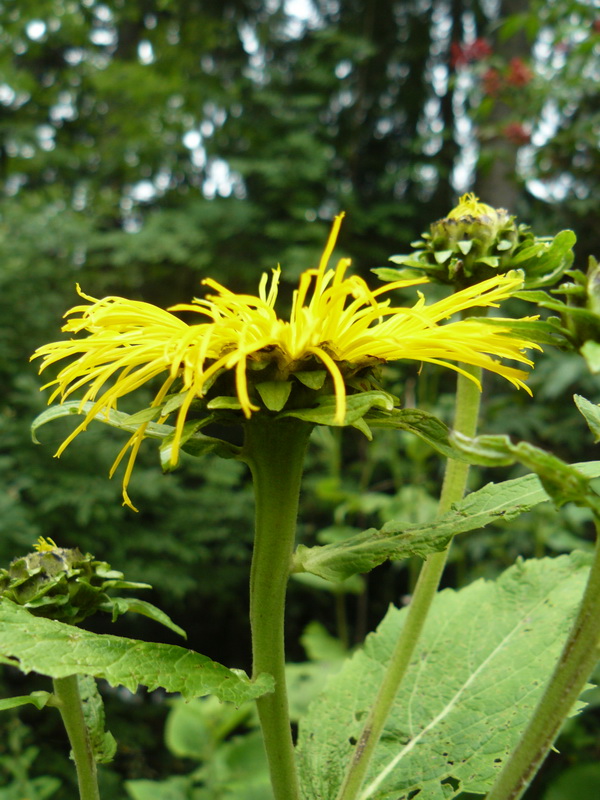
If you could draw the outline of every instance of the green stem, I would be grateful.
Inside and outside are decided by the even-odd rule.
[[[253,477],[256,508],[256,529],[250,580],[250,616],[253,656],[253,678],[264,671],[275,678],[275,692],[256,700],[269,766],[275,800],[299,800],[300,796],[289,717],[285,677],[284,623],[285,598],[295,537],[299,495],[305,450],[312,426],[295,420],[260,420],[257,416],[245,424],[245,442],[242,457],[249,464]]]
[[[597,536],[594,560],[585,591],[576,619],[549,683],[527,727],[487,796],[487,800],[517,800],[522,796],[541,765],[557,736],[564,721],[579,697],[600,656],[600,526],[596,521]]]
[[[97,779],[96,764],[92,750],[87,727],[85,723],[78,684],[77,675],[72,675],[67,677],[53,679],[54,694],[57,700],[56,704],[60,712],[68,736],[72,751],[72,756],[75,763],[78,781],[80,800],[100,800]]]
[[[386,720],[413,655],[434,597],[437,591],[448,553],[448,549],[429,557],[423,564],[402,630],[396,643],[376,698],[364,726],[336,800],[367,800],[377,788],[376,781],[367,787],[360,794],[373,753],[383,731]],[[468,436],[473,436],[476,432],[480,401],[480,391],[478,385],[459,373],[458,380],[454,429]],[[442,514],[450,509],[451,505],[461,499],[465,490],[468,473],[468,464],[451,459],[447,462],[438,513]],[[478,379],[482,378],[479,368],[460,365]]]

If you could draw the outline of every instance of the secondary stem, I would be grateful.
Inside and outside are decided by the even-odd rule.
[[[594,560],[585,591],[576,619],[550,681],[532,717],[519,742],[501,771],[486,800],[518,800],[522,796],[541,765],[559,732],[562,725],[581,693],[600,656],[600,526],[596,521],[597,535]]]
[[[78,781],[80,800],[100,800],[97,779],[96,764],[92,750],[87,727],[85,723],[78,684],[77,675],[72,675],[67,677],[53,679],[54,694],[57,700],[56,704],[60,712],[68,736],[72,751],[72,756],[75,763]]]
[[[407,614],[404,625],[397,641],[380,688],[355,749],[353,757],[336,800],[353,800],[358,797],[373,753],[383,731],[386,720],[410,662],[419,639],[433,599],[437,591],[448,553],[448,549],[429,557],[423,564]],[[458,378],[454,429],[468,436],[474,436],[476,432],[480,401],[480,389],[474,381],[460,374]],[[447,463],[438,511],[439,515],[450,509],[451,505],[461,499],[464,493],[468,472],[468,464],[450,459]],[[477,379],[481,379],[481,370],[476,367],[460,365]],[[367,800],[378,786],[367,786],[360,796],[360,800]]]
[[[295,537],[297,512],[305,449],[311,429],[310,425],[294,420],[259,420],[258,415],[246,423],[243,457],[250,467],[253,477],[256,508],[256,529],[250,580],[250,616],[253,656],[253,677],[264,671],[275,678],[275,691],[256,700],[266,750],[275,800],[299,800],[300,796],[289,717],[285,675],[284,624],[285,598]]]

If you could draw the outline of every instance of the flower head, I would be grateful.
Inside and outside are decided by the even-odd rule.
[[[387,295],[394,289],[426,283],[428,278],[400,279],[372,291],[361,277],[345,275],[351,260],[342,257],[335,268],[328,267],[343,216],[337,216],[318,267],[304,271],[294,294],[289,319],[280,319],[275,310],[281,270],[262,276],[257,295],[236,294],[210,278],[203,282],[215,293],[168,310],[143,302],[113,296],[98,300],[77,291],[88,302],[70,309],[64,330],[72,334],[87,333],[85,337],[47,344],[38,349],[33,357],[43,357],[41,370],[67,358],[69,362],[47,386],[55,386],[49,402],[65,400],[81,389],[80,409],[87,403],[85,419],[62,444],[57,455],[100,413],[117,409],[118,400],[157,378],[161,381],[151,406],[161,409],[161,423],[170,413],[176,414],[171,460],[176,464],[186,420],[202,406],[209,409],[212,398],[235,393],[241,421],[256,413],[274,414],[286,409],[310,406],[323,392],[335,395],[335,424],[344,425],[347,395],[368,388],[373,367],[386,362],[406,359],[439,364],[461,372],[460,362],[483,367],[525,389],[526,372],[504,363],[503,358],[531,365],[524,349],[538,346],[512,333],[510,320],[500,327],[469,319],[439,325],[456,313],[475,307],[494,307],[522,285],[520,276],[499,275],[428,306],[421,293],[413,307],[395,306]],[[131,449],[124,481],[124,501],[130,505],[126,488],[148,422],[141,422],[115,461],[111,474],[127,451]],[[182,310],[199,315],[201,321],[189,325],[173,313]],[[274,395],[265,391],[265,387],[284,387]]]

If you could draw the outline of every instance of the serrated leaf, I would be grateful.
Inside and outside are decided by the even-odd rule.
[[[435,598],[423,632],[375,753],[361,795],[361,800],[391,800],[418,794],[419,800],[449,800],[463,793],[486,794],[536,706],[561,650],[584,589],[589,559],[582,552],[568,556],[517,563],[495,581],[479,580],[460,591],[444,590]],[[300,725],[298,751],[301,780],[305,796],[334,800],[362,729],[407,612],[392,608],[374,635],[369,636],[364,646],[329,683]]]
[[[367,572],[387,560],[399,560],[414,556],[425,557],[444,548],[452,537],[458,534],[482,528],[489,524],[508,521],[530,510],[536,505],[551,500],[538,477],[534,474],[496,484],[490,483],[452,506],[452,510],[425,524],[413,525],[391,520],[379,530],[371,529],[364,532],[324,546],[307,547],[299,544],[293,559],[293,572],[308,572],[330,581],[342,581],[353,575]],[[589,479],[600,477],[600,460],[572,465]]]
[[[0,699],[0,711],[2,711],[30,704],[35,706],[39,710],[45,707],[50,699],[53,698],[53,693],[44,691],[35,691],[28,695],[12,697]]]
[[[123,685],[133,693],[140,684],[151,690],[161,687],[170,692],[180,692],[186,699],[212,694],[222,700],[239,703],[254,699],[273,690],[273,678],[263,673],[253,682],[241,671],[229,669],[205,656],[178,646],[147,642],[110,635],[101,635],[52,620],[35,617],[26,610],[3,598],[0,602],[0,652],[3,662],[11,664],[25,673],[33,671],[55,678],[60,678],[75,674],[82,674],[104,679],[113,686]]]
[[[265,381],[254,385],[267,409],[276,412],[281,411],[284,407],[291,393],[292,385],[290,381]]]

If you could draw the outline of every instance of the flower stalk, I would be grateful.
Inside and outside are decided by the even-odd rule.
[[[54,694],[56,699],[56,705],[60,712],[72,750],[72,757],[76,767],[80,800],[100,800],[97,778],[96,762],[94,756],[87,727],[85,723],[78,683],[77,675],[72,675],[64,678],[57,678],[53,679]]]
[[[383,732],[385,723],[415,650],[441,579],[450,546],[444,550],[431,556],[424,562],[408,611],[404,625],[394,648],[384,677],[355,749],[354,754],[336,800],[366,800],[372,796],[380,784],[376,779],[361,792],[373,753]],[[460,373],[458,379],[454,429],[469,436],[475,436],[480,404],[480,391],[478,383]],[[467,463],[449,459],[447,463],[438,513],[443,514],[456,502],[462,498],[465,490],[469,467]],[[481,368],[460,365],[478,381],[481,377]]]
[[[254,486],[256,511],[255,538],[250,578],[250,616],[253,658],[253,678],[264,671],[275,678],[275,691],[258,699],[257,705],[269,766],[274,796],[278,800],[301,800],[289,717],[285,675],[284,613],[286,592],[295,537],[299,496],[305,450],[312,426],[296,420],[275,420],[257,415],[245,424],[245,440],[242,458],[251,468]]]

